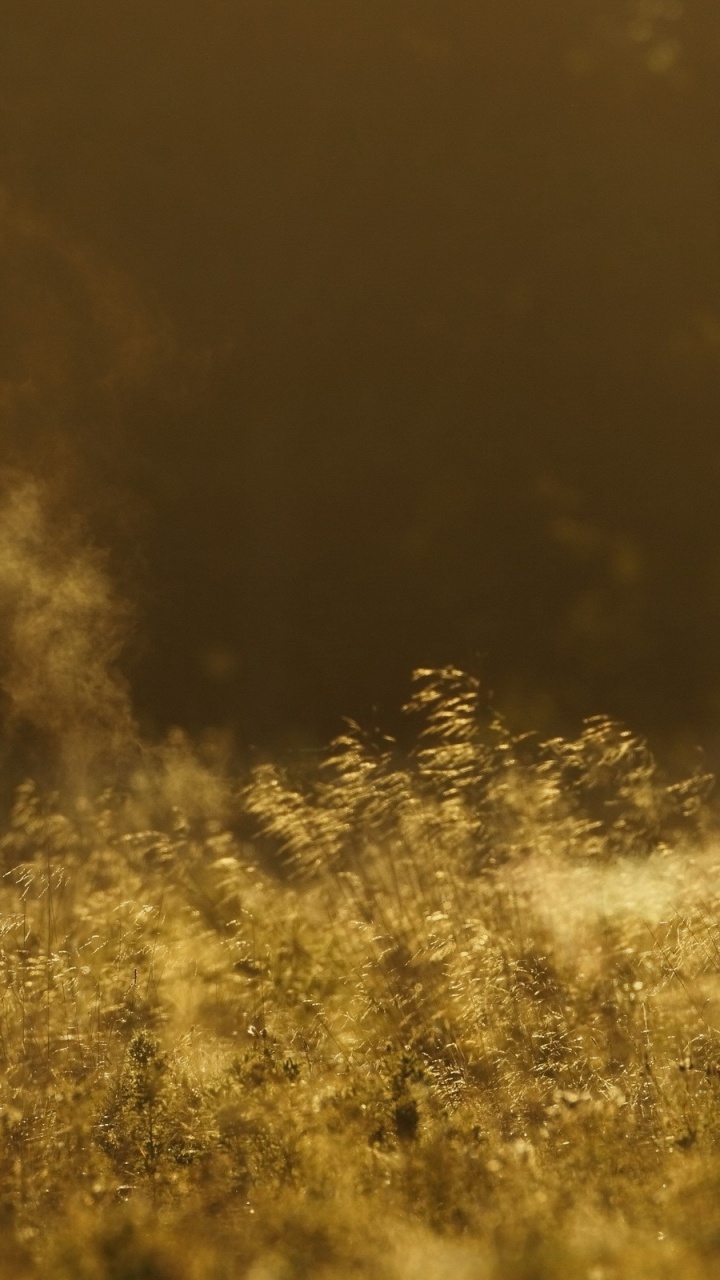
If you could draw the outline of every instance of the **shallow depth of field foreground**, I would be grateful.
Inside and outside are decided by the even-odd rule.
[[[23,785],[2,839],[0,1057],[0,1275],[3,1280],[285,1280],[364,1276],[379,1280],[696,1277],[720,1274],[720,859],[707,777],[668,781],[630,732],[599,718],[575,741],[518,741],[480,711],[475,682],[451,670],[416,673],[410,716],[417,720],[416,747],[407,755],[351,726],[318,765],[280,769],[266,763],[242,778],[221,776],[178,734],[99,798],[75,799]]]

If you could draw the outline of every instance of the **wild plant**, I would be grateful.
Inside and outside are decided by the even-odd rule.
[[[572,741],[512,734],[471,677],[452,668],[416,673],[406,712],[419,727],[411,750],[349,722],[314,770],[265,764],[235,782],[214,772],[179,735],[147,759],[147,770],[90,799],[65,799],[28,783],[21,787],[0,844],[0,1063],[0,1276],[152,1280],[362,1274],[389,1280],[459,1276],[702,1276],[713,1254],[720,1067],[718,866],[708,777],[669,782],[643,742],[606,719],[591,720]]]

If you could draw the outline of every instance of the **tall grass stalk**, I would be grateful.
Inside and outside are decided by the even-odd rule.
[[[516,738],[484,704],[478,683],[455,669],[416,672],[407,712],[419,726],[409,754],[349,723],[313,772],[266,764],[234,782],[215,776],[180,735],[112,790],[70,804],[30,783],[21,786],[0,843],[0,961],[4,989],[0,1016],[0,1277],[63,1280],[253,1280],[360,1275],[386,1280],[447,1277],[699,1277],[714,1273],[720,1236],[720,877],[711,778],[667,779],[644,743],[606,718],[590,720],[575,741]]]

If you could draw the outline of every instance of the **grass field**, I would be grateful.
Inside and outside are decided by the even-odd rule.
[[[410,713],[417,721],[416,747],[405,754],[351,726],[314,767],[262,765],[237,779],[213,770],[179,733],[101,795],[58,797],[28,782],[21,787],[0,844],[0,966],[0,1275],[3,1280],[292,1280],[363,1276],[377,1280],[637,1280],[720,1275],[720,856],[707,777],[668,783],[642,743],[610,721],[593,719],[576,741],[517,740],[482,711],[475,681],[450,670],[416,673]]]

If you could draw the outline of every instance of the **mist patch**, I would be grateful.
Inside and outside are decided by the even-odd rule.
[[[17,727],[29,727],[48,745],[63,781],[83,791],[93,771],[121,759],[137,738],[129,691],[117,663],[131,627],[131,609],[117,598],[101,552],[85,537],[81,522],[58,502],[47,483],[15,473],[0,479],[0,685],[6,697],[6,734],[11,736]]]

